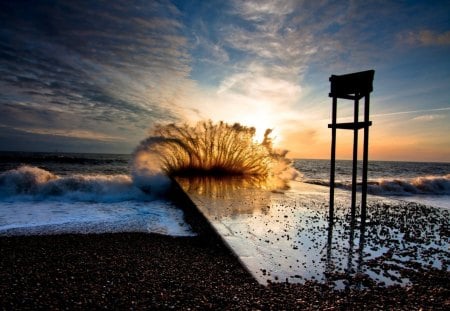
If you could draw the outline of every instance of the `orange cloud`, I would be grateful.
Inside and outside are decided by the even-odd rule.
[[[401,40],[406,43],[412,45],[421,45],[425,46],[436,45],[450,45],[450,31],[442,32],[444,33],[439,33],[433,32],[429,30],[423,30],[415,32],[409,32],[400,36]]]

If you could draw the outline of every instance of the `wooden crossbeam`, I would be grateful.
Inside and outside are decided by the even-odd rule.
[[[345,123],[329,124],[328,123],[328,128],[345,129],[352,130],[359,129],[357,130],[362,129],[372,125],[372,121],[367,121],[369,122],[360,122],[356,123],[352,122]]]

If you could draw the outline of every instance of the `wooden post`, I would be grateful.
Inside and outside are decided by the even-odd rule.
[[[361,223],[363,227],[365,224],[366,216],[367,196],[367,192],[368,184],[367,186],[368,176],[368,149],[369,127],[369,110],[370,94],[365,95],[364,114],[364,121],[365,125],[364,130],[364,135],[363,158],[363,163],[362,182],[362,186],[361,193],[362,191],[361,202]]]
[[[327,243],[327,251],[326,255],[327,257],[326,261],[325,274],[327,277],[332,274],[331,273],[333,270],[332,252],[333,232],[333,221],[331,217],[329,220],[328,232]]]
[[[335,168],[336,146],[336,128],[334,125],[332,128],[331,155],[330,170],[330,191],[329,214],[329,221],[332,226],[334,219],[334,199],[335,177]],[[337,120],[337,98],[333,96],[332,111],[332,124],[335,125]]]
[[[357,181],[357,170],[358,164],[357,166],[358,152],[358,129],[355,125],[353,139],[353,150],[352,181],[352,185],[351,208],[351,221],[354,222],[355,218],[356,203]],[[354,125],[358,124],[359,118],[359,101],[356,95],[354,102]]]

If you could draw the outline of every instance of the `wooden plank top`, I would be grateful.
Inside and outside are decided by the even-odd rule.
[[[369,70],[367,71],[353,73],[342,75],[332,75],[329,79],[331,86],[330,97],[340,97],[346,99],[351,98],[351,94],[359,95],[359,96],[363,95],[368,94],[373,91],[374,70]]]

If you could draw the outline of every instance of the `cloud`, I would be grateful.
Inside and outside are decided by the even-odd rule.
[[[92,131],[88,130],[77,129],[71,130],[51,129],[39,128],[15,128],[0,124],[0,128],[4,130],[11,130],[24,133],[41,135],[58,136],[68,138],[76,138],[81,139],[101,141],[106,142],[122,141],[126,140],[123,137],[113,136],[106,134]]]
[[[400,24],[404,16],[398,13],[398,5],[394,4],[381,6],[375,1],[353,2],[317,1],[232,1],[232,6],[226,13],[234,16],[234,22],[217,26],[220,31],[216,33],[230,56],[230,61],[239,64],[258,63],[272,69],[274,76],[279,76],[283,79],[304,83],[303,79],[308,72],[322,70],[328,73],[332,70],[341,71],[364,67],[382,57],[390,47],[385,43],[395,40],[390,28]],[[247,66],[236,66],[236,71]],[[380,45],[386,46],[380,50]]]
[[[214,34],[212,32],[211,27],[208,27],[203,20],[199,19],[194,27],[195,31],[191,48],[196,57],[195,61],[200,62],[206,62],[210,64],[222,64],[227,63],[230,59],[228,54],[219,38]]]
[[[420,116],[415,117],[411,120],[416,121],[421,121],[428,122],[435,121],[441,119],[443,119],[447,116],[443,115],[422,115]]]
[[[437,32],[429,30],[420,30],[418,31],[410,31],[402,33],[399,36],[400,41],[409,45],[420,46],[446,46],[450,45],[450,31],[442,32]]]
[[[446,111],[450,111],[450,107],[444,107],[440,108],[423,109],[419,110],[413,110],[399,111],[390,113],[372,114],[372,117],[378,117],[393,116],[409,114],[413,114],[427,112]]]
[[[107,134],[95,132],[87,130],[82,130],[78,129],[74,130],[47,129],[46,129],[33,129],[15,129],[18,130],[22,130],[23,132],[35,134],[45,135],[58,136],[70,138],[75,138],[100,141],[108,142],[121,141],[125,141],[125,138],[121,137],[113,136]]]
[[[293,109],[293,105],[299,100],[302,92],[301,86],[292,81],[278,77],[272,77],[269,70],[264,66],[257,64],[250,64],[240,73],[231,74],[223,79],[222,83],[216,88],[212,88],[198,92],[187,101],[195,104],[196,113],[186,113],[186,117],[193,121],[197,121],[200,119],[211,119],[215,121],[223,120],[229,123],[238,122],[246,125],[255,127],[257,131],[257,138],[261,139],[265,130],[269,128],[274,129],[274,135],[280,139],[283,131],[287,125],[287,120],[298,119],[301,117],[301,113]]]
[[[323,107],[312,107],[310,103],[302,101],[308,81],[303,80],[307,73],[318,68],[325,68],[327,72],[339,64],[342,57],[346,57],[346,63],[358,58],[352,65],[366,64],[370,59],[368,55],[379,49],[367,44],[370,40],[364,41],[355,29],[363,28],[368,31],[375,21],[368,17],[370,8],[358,3],[346,4],[326,2],[270,1],[233,1],[228,9],[221,11],[220,17],[214,18],[214,27],[207,30],[201,25],[195,31],[198,42],[203,42],[203,34],[209,41],[214,34],[214,42],[220,42],[220,49],[226,52],[227,58],[222,61],[225,66],[216,68],[223,73],[219,78],[211,79],[216,83],[208,86],[204,96],[196,95],[196,99],[190,100],[200,112],[200,116],[204,116],[215,119],[218,115],[225,120],[247,122],[251,125],[258,122],[267,124],[267,127],[277,127],[282,130],[293,118],[304,119],[315,113],[314,118],[323,119]],[[380,11],[380,15],[389,15],[392,11]],[[319,109],[322,115],[317,115]],[[372,34],[368,32],[367,37]]]
[[[117,141],[89,139],[70,136],[56,136],[53,134],[35,133],[24,131],[21,129],[16,129],[9,127],[0,126],[0,150],[8,150],[12,151],[16,150],[23,151],[53,152],[54,150],[69,152],[88,152],[97,153],[107,151],[113,153],[123,153],[131,149],[135,146],[135,142],[121,141],[119,145]]]
[[[275,69],[273,74],[290,74],[293,76],[302,73],[311,55],[315,53],[317,49],[313,36],[307,31],[298,32],[290,28],[291,17],[287,14],[293,9],[292,4],[289,10],[278,12],[275,6],[262,4],[260,6],[245,2],[245,10],[239,13],[243,19],[252,21],[252,27],[242,27],[238,25],[227,25],[223,27],[223,39],[230,48],[246,53],[240,61],[245,62],[252,58],[254,62],[259,62]]]
[[[309,71],[325,67],[327,72],[338,65],[344,55],[349,61],[359,57],[359,62],[355,60],[354,65],[362,64],[366,65],[369,59],[368,55],[379,49],[369,45],[369,39],[363,41],[355,29],[363,28],[368,31],[368,25],[375,22],[368,17],[368,7],[361,11],[363,4],[354,3],[350,5],[337,3],[285,1],[233,1],[227,9],[222,9],[219,17],[211,16],[214,21],[213,26],[205,30],[204,23],[194,23],[194,31],[196,35],[197,49],[204,48],[203,52],[196,51],[204,57],[211,48],[207,43],[215,42],[226,55],[214,70],[222,72],[219,77],[206,76],[207,86],[202,94],[196,94],[188,102],[196,103],[191,108],[199,112],[195,117],[222,119],[231,122],[241,122],[260,128],[275,127],[280,133],[291,127],[291,119],[302,120],[306,118],[323,119],[323,107],[315,107],[307,102],[302,102],[307,83],[304,78]],[[220,59],[211,52],[211,60]],[[391,11],[379,13],[388,16]],[[351,58],[348,53],[354,53]]]
[[[130,129],[126,135],[143,136],[143,129],[160,120],[176,120],[182,118],[174,102],[193,86],[190,77],[190,56],[180,20],[180,12],[168,1],[152,2],[128,1],[108,3],[108,10],[101,3],[81,2],[54,3],[50,1],[41,1],[33,6],[20,2],[1,2],[0,7],[0,61],[0,89],[2,93],[0,99],[1,119],[6,120],[9,126],[40,129],[42,133],[52,131],[57,135],[64,133],[87,139],[89,134],[85,135],[72,127],[78,126],[90,133],[97,133],[97,127],[107,128],[111,133],[105,136],[91,135],[98,140],[114,139],[125,132],[119,133],[118,128]]]
[[[278,1],[273,1],[269,0],[261,1],[249,0],[251,1],[234,1],[235,12],[242,15],[248,20],[259,21],[263,20],[265,17],[286,15],[292,13],[296,6],[296,0]]]
[[[301,91],[301,87],[297,84],[279,77],[271,77],[271,71],[264,67],[256,64],[251,64],[245,72],[231,75],[224,79],[218,89],[218,94],[233,93],[242,95],[262,101],[289,102],[294,101],[299,98]]]

